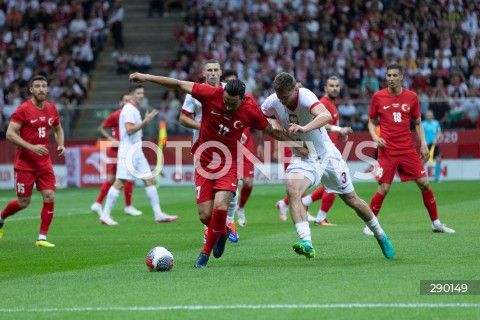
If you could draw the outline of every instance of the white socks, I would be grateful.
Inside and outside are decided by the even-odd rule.
[[[379,223],[375,215],[370,221],[365,222],[365,223],[374,234],[375,237],[380,240],[383,236],[384,232]]]
[[[311,244],[311,232],[310,230],[308,221],[304,221],[300,222],[295,224],[295,225],[297,232],[297,233],[301,240],[305,240],[310,242]]]
[[[327,213],[321,210],[319,210],[317,214],[316,220],[314,220],[318,223],[319,223],[326,219]]]
[[[308,195],[302,198],[302,203],[303,205],[308,207],[313,201],[311,195]]]
[[[115,187],[111,186],[108,192],[103,211],[101,217],[104,218],[109,218],[111,214],[111,210],[112,210],[119,196],[120,190],[116,189]]]
[[[163,214],[163,213],[160,207],[160,201],[159,199],[157,190],[155,184],[151,186],[145,187],[146,194],[150,202],[156,220],[162,218]]]
[[[234,216],[237,209],[238,201],[238,193],[239,195],[238,188],[236,194],[230,204],[228,209],[227,220],[227,224],[235,222],[234,221]]]

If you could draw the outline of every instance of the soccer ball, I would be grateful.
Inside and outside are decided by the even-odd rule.
[[[156,271],[169,271],[173,268],[174,264],[174,258],[171,252],[165,248],[159,246],[155,247],[149,251],[146,257],[146,264],[149,270],[153,272]]]

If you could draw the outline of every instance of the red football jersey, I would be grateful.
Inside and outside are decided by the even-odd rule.
[[[48,147],[48,140],[51,127],[58,126],[60,122],[59,118],[59,114],[54,104],[47,102],[44,103],[44,108],[40,109],[33,104],[32,100],[28,100],[16,108],[11,117],[11,121],[21,125],[20,136],[26,141],[34,145],[41,144]],[[18,170],[35,171],[51,167],[51,159],[49,154],[41,156],[21,147],[17,147],[16,155],[14,163],[14,168]]]
[[[373,94],[370,105],[369,116],[370,120],[379,118],[381,129],[381,136],[386,142],[386,147],[378,150],[386,155],[396,155],[403,154],[407,151],[415,151],[410,132],[410,123],[412,119],[415,120],[421,116],[418,97],[415,92],[402,88],[402,92],[398,95],[393,95],[385,88]]]
[[[117,141],[119,141],[119,122],[120,114],[122,110],[122,108],[119,109],[111,113],[102,123],[102,125],[106,128],[111,128],[111,134],[113,138]],[[117,157],[118,153],[118,148],[116,147],[109,147],[107,150],[107,156],[111,158],[116,157]]]
[[[106,128],[111,128],[111,134],[114,139],[118,141],[119,139],[119,118],[122,110],[121,108],[113,112],[103,121],[102,125]]]
[[[224,90],[222,86],[217,87],[213,87],[207,84],[194,84],[192,91],[192,96],[202,104],[202,124],[200,128],[199,138],[192,147],[192,155],[205,143],[210,142],[218,142],[230,151],[232,159],[224,159],[224,153],[215,147],[206,148],[201,154],[200,159],[203,161],[210,162],[214,159],[219,160],[223,163],[232,161],[236,162],[237,156],[237,143],[240,139],[245,128],[250,127],[260,130],[264,130],[268,126],[268,122],[254,99],[251,95],[247,94],[245,100],[236,112],[229,114],[223,103],[223,96]],[[219,155],[220,159],[213,157],[215,153]]]
[[[338,126],[339,124],[339,116],[338,111],[333,101],[328,98],[328,96],[324,95],[319,101],[323,104],[330,113],[332,117],[332,122],[331,120],[330,125]],[[338,144],[338,133],[336,132],[328,132],[328,134],[333,143],[336,145]]]

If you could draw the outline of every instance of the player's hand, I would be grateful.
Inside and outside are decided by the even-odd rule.
[[[297,150],[301,158],[304,159],[304,160],[308,158],[308,156],[309,152],[307,147],[301,147],[297,148]]]
[[[380,138],[377,138],[375,142],[378,148],[384,148],[386,147],[386,143],[385,140],[379,137]]]
[[[261,160],[263,160],[264,156],[264,146],[262,145],[258,145],[257,148],[257,157]]]
[[[49,154],[48,153],[48,148],[44,145],[32,145],[30,149],[30,151],[31,151],[36,154],[41,156]]]
[[[141,73],[136,73],[138,72],[131,74],[130,73],[129,80],[130,82],[141,83],[146,81],[146,75]]]
[[[59,156],[64,156],[66,151],[66,150],[65,146],[59,146],[57,147],[58,155]]]
[[[159,111],[155,109],[149,112],[148,110],[146,111],[144,120],[148,122],[152,121],[157,115],[158,115]]]
[[[289,129],[288,130],[290,134],[293,134],[299,132],[305,132],[305,128],[299,125],[294,123],[290,123],[289,125]]]
[[[348,136],[348,135],[353,133],[353,130],[349,127],[342,127],[339,133],[340,138],[341,137]]]
[[[420,148],[420,156],[422,160],[424,163],[428,161],[430,157],[430,153],[427,145],[422,144]]]
[[[275,119],[268,119],[268,121],[272,127],[273,131],[277,133],[285,133],[285,130],[279,121]]]

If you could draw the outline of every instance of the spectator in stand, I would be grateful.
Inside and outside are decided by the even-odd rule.
[[[469,96],[462,101],[462,109],[464,113],[464,129],[471,129],[477,127],[480,120],[480,98],[472,91],[470,91]]]
[[[342,126],[351,127],[354,122],[356,121],[357,111],[351,99],[347,98],[347,99],[340,103],[338,109],[338,111],[341,117],[341,124]]]
[[[448,95],[446,94],[442,79],[438,79],[436,88],[433,89],[433,93],[430,97],[430,109],[433,111],[435,119],[439,121],[441,127],[445,129],[450,127],[449,115],[450,109],[448,98]]]
[[[123,33],[123,29],[124,9],[122,5],[122,0],[115,0],[114,7],[112,13],[109,18],[108,23],[110,27],[114,41],[114,46],[115,50],[124,49]]]
[[[379,83],[378,79],[373,69],[373,68],[369,69],[368,69],[365,75],[362,79],[360,89],[361,87],[361,91],[367,91],[370,95],[378,91],[380,86]]]

